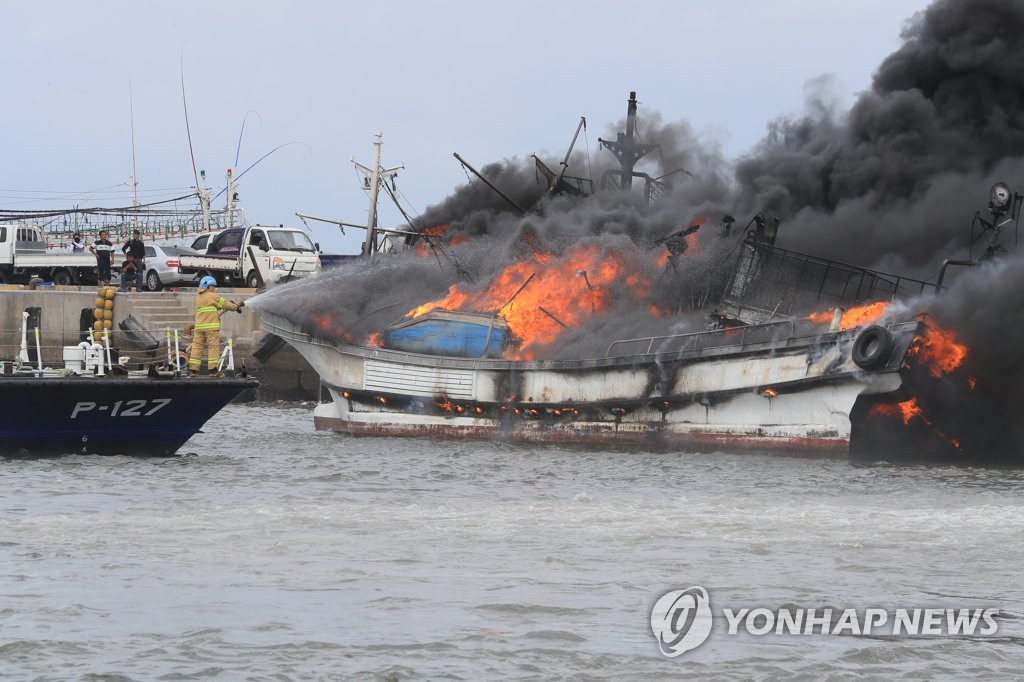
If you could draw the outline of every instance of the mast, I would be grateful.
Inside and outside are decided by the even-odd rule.
[[[362,250],[365,255],[373,255],[378,249],[376,237],[377,229],[377,205],[381,182],[397,177],[397,171],[404,169],[404,163],[390,168],[382,168],[381,162],[382,132],[377,131],[374,135],[374,160],[372,169],[358,162],[354,158],[350,159],[357,169],[364,174],[364,186],[370,190],[370,199],[365,242]]]
[[[233,226],[234,203],[236,198],[236,186],[233,174],[233,169],[229,167],[226,172],[226,225],[229,227]]]
[[[139,205],[137,194],[137,187],[136,160],[134,130],[133,93],[131,80],[129,83],[130,95],[130,122],[132,163],[131,176],[131,205],[133,209],[137,209]],[[136,229],[138,224],[137,217],[133,211],[132,218],[132,228]]]
[[[489,181],[472,166],[467,162],[457,153],[453,153],[453,156],[466,168],[470,171],[485,184],[521,214],[525,213],[524,209],[492,183]]]
[[[616,141],[599,139],[598,143],[604,148],[612,152],[620,163],[620,172],[606,171],[605,176],[616,175],[620,177],[619,188],[624,189],[631,189],[635,164],[645,155],[659,146],[657,145],[642,144],[636,140],[636,115],[637,107],[636,92],[631,90],[627,104],[626,132],[618,132]]]
[[[210,208],[211,200],[210,193],[206,188],[206,177],[205,170],[200,170],[199,175],[199,186],[197,190],[198,197],[201,205],[203,217],[203,227],[204,231],[210,231]]]

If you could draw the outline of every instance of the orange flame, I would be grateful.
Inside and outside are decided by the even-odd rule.
[[[382,335],[377,332],[373,332],[366,338],[365,346],[370,347],[383,347],[384,344]]]
[[[885,314],[889,306],[887,302],[879,301],[873,303],[848,309],[843,312],[840,323],[840,330],[846,330],[874,323],[881,319]],[[832,322],[835,308],[823,312],[810,314],[805,318],[815,324],[827,324]]]
[[[442,239],[448,234],[449,228],[449,224],[442,224],[426,228],[421,232],[424,236],[432,238],[436,241]],[[420,239],[415,248],[417,255],[425,256],[433,254],[433,250],[427,239]],[[469,236],[465,234],[457,234],[446,241],[446,246],[453,247],[465,242],[469,240]]]
[[[582,245],[561,256],[543,252],[535,254],[526,260],[507,266],[482,290],[466,291],[453,284],[445,297],[419,306],[408,313],[407,317],[418,317],[434,309],[493,312],[499,308],[512,334],[521,341],[521,350],[513,355],[513,359],[533,359],[538,348],[553,343],[565,329],[575,327],[588,317],[604,311],[612,304],[612,285],[625,285],[635,298],[644,298],[649,294],[650,282],[640,272],[632,257],[618,251],[601,249],[592,245]],[[505,303],[532,274],[536,275],[510,304]]]
[[[915,397],[899,403],[887,404],[877,404],[871,408],[871,414],[902,418],[904,424],[908,424],[913,417],[924,417]]]
[[[962,449],[960,441],[956,438],[948,436],[937,428],[935,424],[926,417],[916,399],[912,398],[903,402],[891,404],[875,404],[868,413],[873,416],[900,417],[906,426],[915,417],[924,422],[934,433],[948,441],[955,448]]]
[[[321,332],[328,336],[337,337],[349,342],[353,340],[352,335],[347,332],[338,324],[334,320],[330,312],[324,311],[325,312],[313,314],[311,319],[315,327]]]
[[[937,378],[956,370],[966,359],[968,348],[963,344],[959,343],[953,331],[944,329],[932,323],[927,328],[924,334],[916,338],[908,353],[909,356],[918,358],[923,364],[927,366],[931,375]],[[974,381],[971,377],[969,384],[973,391]]]

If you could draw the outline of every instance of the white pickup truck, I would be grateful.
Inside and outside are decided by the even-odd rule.
[[[207,275],[214,276],[222,285],[242,285],[256,288],[262,279],[264,284],[272,284],[286,277],[305,277],[320,271],[321,266],[318,254],[318,246],[311,241],[307,233],[301,229],[255,225],[257,226],[226,228],[211,238],[205,255],[180,255],[179,260],[179,271],[183,274],[193,274],[197,279]]]
[[[84,284],[91,285],[97,283],[96,258],[92,253],[74,254],[76,253],[49,251],[46,245],[46,236],[39,227],[25,224],[0,224],[0,283],[27,284],[34,276],[61,285]]]

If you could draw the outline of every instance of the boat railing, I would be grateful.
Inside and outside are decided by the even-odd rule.
[[[749,238],[743,242],[741,251],[722,298],[722,304],[740,309],[768,309],[779,315],[792,315],[803,309],[828,305],[845,307],[876,301],[910,300],[935,291],[937,286],[933,283],[883,272],[785,249],[753,238]]]
[[[361,346],[341,339],[312,334],[308,329],[272,314],[262,313],[260,323],[264,330],[285,340],[299,342],[304,345],[331,348],[348,355],[369,359],[440,368],[476,370],[542,369],[554,371],[622,366],[643,363],[728,356],[735,353],[752,351],[783,352],[815,345],[835,343],[838,339],[851,339],[859,333],[858,329],[826,332],[806,321],[788,320],[752,326],[668,336],[618,340],[612,343],[606,356],[571,360],[514,360],[495,358],[464,358],[420,354],[379,347]],[[913,331],[919,323],[915,321],[885,325],[895,334]],[[611,355],[615,348],[627,343],[644,344],[640,349],[619,355]],[[801,329],[798,324],[807,324],[807,329]]]
[[[616,340],[608,346],[604,357],[619,357],[623,355],[651,355],[655,353],[680,352],[707,349],[723,346],[746,346],[748,342],[748,335],[770,329],[786,330],[785,337],[790,339],[796,335],[796,322],[792,320],[782,320],[774,322],[731,328],[706,331],[693,332],[662,336],[642,337]],[[631,345],[645,347],[645,350],[626,353],[612,354],[617,346]],[[726,339],[727,343],[711,345],[702,342],[719,337]],[[776,338],[780,338],[780,334],[772,334]],[[766,340],[759,337],[758,341]]]

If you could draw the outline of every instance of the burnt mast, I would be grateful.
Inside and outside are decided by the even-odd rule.
[[[622,189],[628,189],[632,187],[632,180],[634,176],[649,177],[644,174],[635,173],[634,168],[637,162],[648,153],[658,148],[658,145],[640,143],[636,138],[636,132],[635,128],[637,107],[636,92],[631,90],[627,104],[626,132],[618,132],[616,141],[597,139],[601,147],[613,153],[620,163],[620,171],[609,170],[604,173],[602,179],[602,189],[606,188],[611,177],[618,176],[618,186]]]

